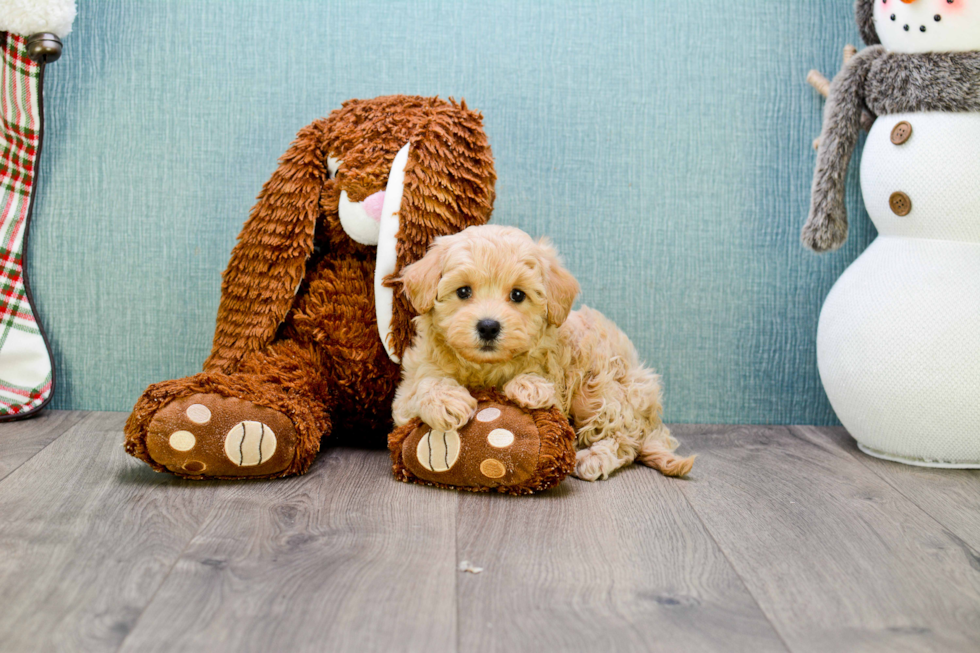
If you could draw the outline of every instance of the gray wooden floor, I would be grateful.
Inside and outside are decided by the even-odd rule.
[[[684,450],[700,453],[692,479],[669,480],[646,468],[634,467],[596,485],[569,479],[551,493],[527,498],[473,495],[407,485],[392,480],[386,452],[327,448],[307,476],[271,482],[190,482],[155,473],[123,453],[121,432],[125,414],[49,412],[31,421],[0,425],[0,651],[26,651],[764,651],[980,651],[980,472],[914,469],[865,457],[840,428],[677,426]],[[458,570],[462,560],[484,569],[479,575]]]

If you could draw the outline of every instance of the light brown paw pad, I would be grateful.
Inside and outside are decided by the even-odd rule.
[[[155,415],[148,428],[147,449],[152,459],[173,472],[183,475],[222,477],[270,476],[282,471],[292,462],[298,436],[289,419],[277,411],[239,399],[210,394],[196,394],[170,403]]]
[[[481,402],[474,419],[457,431],[434,431],[424,424],[415,429],[402,443],[402,458],[406,467],[414,475],[424,480],[462,487],[512,485],[522,483],[534,474],[539,461],[540,449],[540,436],[533,420],[526,412],[515,406],[490,402]]]
[[[493,479],[502,478],[506,473],[506,466],[498,460],[490,458],[483,461],[480,465],[480,470],[482,474],[488,478]]]

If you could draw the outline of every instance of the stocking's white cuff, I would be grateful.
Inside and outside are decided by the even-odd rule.
[[[0,30],[27,37],[40,33],[52,33],[64,39],[71,31],[73,22],[76,15],[76,0],[0,0]]]

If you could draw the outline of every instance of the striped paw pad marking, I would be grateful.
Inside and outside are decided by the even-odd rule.
[[[504,464],[497,460],[491,458],[483,461],[480,465],[480,471],[485,476],[492,479],[497,479],[502,477],[505,475],[506,471]]]
[[[169,444],[171,448],[177,451],[187,451],[192,450],[196,443],[196,439],[194,435],[188,431],[184,430],[180,430],[171,434],[169,438]]]
[[[186,409],[185,414],[189,420],[197,424],[205,424],[209,422],[211,418],[211,411],[205,406],[201,404],[193,404]]]
[[[501,414],[500,408],[490,407],[482,410],[477,413],[476,418],[479,421],[485,423],[491,422],[499,418]]]
[[[440,472],[448,471],[457,461],[460,450],[460,437],[456,431],[430,431],[418,442],[416,453],[419,462],[426,470]]]
[[[245,467],[258,465],[270,459],[275,452],[277,444],[275,434],[269,426],[257,421],[242,421],[231,428],[225,439],[225,453],[228,459],[237,466]]]
[[[491,431],[487,436],[487,440],[490,445],[496,448],[503,448],[508,447],[514,442],[515,438],[514,433],[506,429],[498,428]]]

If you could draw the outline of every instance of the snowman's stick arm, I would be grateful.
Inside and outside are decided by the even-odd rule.
[[[810,212],[802,233],[802,244],[815,251],[820,252],[837,249],[846,241],[848,228],[845,200],[847,170],[861,129],[862,114],[865,109],[864,87],[872,62],[884,53],[883,47],[875,46],[866,49],[851,58],[830,84],[828,100],[825,107],[823,124],[813,181]]]
[[[806,80],[819,94],[825,98],[829,97],[830,82],[823,74],[816,70],[810,70],[807,76]]]
[[[830,82],[823,74],[816,70],[810,70],[807,76],[806,81],[825,98],[828,98],[830,89]],[[843,64],[846,66],[857,53],[855,46],[849,44],[844,47],[843,52]]]

